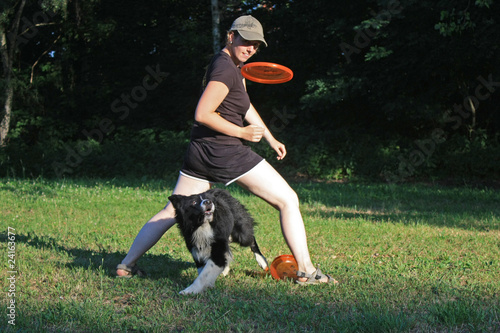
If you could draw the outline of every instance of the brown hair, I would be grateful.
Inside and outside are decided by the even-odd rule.
[[[236,38],[241,35],[239,33],[237,30],[230,30],[227,32],[226,41],[226,46],[229,46],[231,44],[230,41],[230,36],[232,32],[234,35],[233,39],[234,38]]]

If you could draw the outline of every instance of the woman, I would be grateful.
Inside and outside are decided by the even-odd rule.
[[[305,230],[296,193],[271,165],[247,146],[242,141],[259,142],[263,137],[277,153],[277,158],[281,161],[286,155],[285,145],[275,139],[249,100],[240,67],[255,54],[261,43],[267,45],[260,22],[250,15],[237,18],[228,33],[226,45],[222,51],[214,57],[208,67],[204,82],[206,86],[198,103],[195,113],[195,122],[192,130],[191,141],[173,194],[189,195],[203,192],[210,189],[212,183],[223,183],[228,185],[234,182],[258,196],[279,210],[281,226],[284,237],[298,264],[298,283],[309,284],[338,282],[314,267],[309,256]],[[163,209],[144,225],[134,241],[127,255],[117,269],[117,276],[144,275],[135,265],[136,261],[158,241],[165,232],[175,224],[175,210],[168,202]],[[244,127],[244,120],[250,125]]]

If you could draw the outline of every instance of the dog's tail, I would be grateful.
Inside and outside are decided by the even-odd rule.
[[[254,254],[255,258],[257,262],[261,268],[267,271],[268,269],[268,263],[266,259],[261,252],[254,237],[252,244],[250,246],[251,249]]]

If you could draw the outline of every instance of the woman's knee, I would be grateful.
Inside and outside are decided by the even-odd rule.
[[[175,210],[170,202],[168,202],[167,205],[154,216],[147,222],[151,222],[166,221],[168,220],[175,219]]]
[[[290,193],[291,198],[290,200],[292,201],[293,205],[296,205],[294,206],[299,207],[299,199],[297,194],[292,188],[291,191],[291,195]]]
[[[281,210],[288,208],[294,208],[298,209],[299,207],[299,199],[297,194],[294,190],[290,188],[290,189],[281,195],[279,206],[278,204],[278,209]]]

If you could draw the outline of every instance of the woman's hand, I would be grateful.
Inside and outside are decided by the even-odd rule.
[[[287,154],[286,149],[284,144],[274,139],[275,140],[270,141],[269,143],[271,147],[272,148],[276,151],[278,155],[277,158],[279,160],[283,160],[286,155]]]
[[[255,125],[249,125],[241,128],[240,138],[251,142],[259,142],[263,136],[265,132],[265,129],[259,126]]]
[[[247,141],[258,142],[263,136],[269,144],[278,154],[277,159],[282,160],[287,154],[286,150],[285,145],[280,142],[276,140],[269,130],[252,104],[247,112],[245,120],[252,125],[242,128],[249,132],[255,129],[255,135],[253,135],[254,140],[246,139]]]

